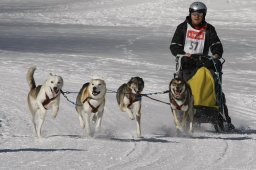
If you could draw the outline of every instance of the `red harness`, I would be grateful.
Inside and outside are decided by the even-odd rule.
[[[47,111],[48,109],[46,107],[49,103],[59,96],[59,94],[54,97],[50,99],[46,93],[45,92],[46,98],[42,104]]]
[[[129,105],[126,107],[130,108],[133,103],[137,101],[140,101],[141,99],[141,95],[140,94],[136,94],[132,93],[132,91],[130,88],[129,93],[127,97],[129,98]]]
[[[186,98],[185,101],[182,105],[178,105],[176,101],[174,96],[172,95],[174,94],[172,94],[170,102],[172,104],[176,107],[177,110],[181,110],[182,106],[189,104],[188,103],[188,98],[189,98],[186,94]]]
[[[182,105],[178,105],[176,101],[172,98],[171,100],[171,104],[173,104],[176,108],[177,110],[181,110],[182,106],[183,106],[187,103],[185,101]]]
[[[88,103],[91,108],[93,113],[99,112],[98,111],[98,107],[99,109],[100,105],[96,107],[93,106],[89,101],[90,97],[87,97],[83,102],[83,103],[88,102]]]

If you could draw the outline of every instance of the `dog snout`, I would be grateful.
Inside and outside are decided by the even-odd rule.
[[[139,87],[138,92],[142,92],[143,88],[144,87]]]
[[[56,93],[60,92],[59,91],[59,88],[57,87],[53,87],[53,91]]]
[[[182,87],[176,87],[176,91],[179,92],[183,91],[182,90]]]
[[[93,91],[96,91],[98,89],[95,87],[93,87]]]

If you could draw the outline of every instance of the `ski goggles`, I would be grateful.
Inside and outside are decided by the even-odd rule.
[[[196,16],[202,17],[203,15],[203,13],[197,12],[192,12],[191,15]]]

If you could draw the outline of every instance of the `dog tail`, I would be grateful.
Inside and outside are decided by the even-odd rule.
[[[29,68],[27,73],[26,78],[30,88],[30,90],[35,88],[36,86],[35,79],[34,81],[34,76],[33,76],[36,69],[36,66],[33,66]]]

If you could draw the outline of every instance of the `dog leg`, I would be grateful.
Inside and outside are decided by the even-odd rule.
[[[187,120],[188,114],[188,112],[184,112],[182,116],[181,127],[185,129],[186,127]]]
[[[190,128],[189,126],[189,134],[192,134],[193,132],[193,122],[190,121],[189,124]]]
[[[176,129],[178,130],[179,129],[180,131],[181,127],[181,126],[179,121],[177,117],[177,113],[176,110],[173,110],[172,114],[173,112],[173,115]]]
[[[136,115],[136,119],[137,129],[136,128],[137,137],[139,138],[143,137],[141,135],[141,115]]]
[[[85,120],[85,124],[87,136],[91,136],[92,134],[91,133],[90,120],[90,113],[85,113],[84,116]]]
[[[141,109],[141,103],[142,102],[138,101],[134,103],[133,104],[134,115],[136,115],[136,127],[137,129],[136,128],[137,137],[140,138],[141,138],[141,111],[140,113]]]
[[[123,111],[127,112],[130,119],[133,120],[134,120],[134,116],[131,110],[125,106],[124,108],[123,106]]]
[[[39,111],[39,117],[38,115],[39,121],[38,120],[39,123],[39,127],[38,125],[37,133],[38,137],[41,137],[41,129],[45,119],[46,113],[46,111]]]
[[[96,123],[97,119],[97,114],[94,114],[92,118],[92,122],[95,123]]]
[[[35,119],[35,112],[31,112],[31,118],[33,126],[33,132],[36,137],[37,135],[37,133]]]
[[[85,129],[83,128],[85,128],[85,124],[84,120],[83,115],[79,113],[79,120],[81,128]]]
[[[96,128],[96,132],[99,132],[101,130],[101,126],[103,114],[103,109],[101,112],[100,110],[97,114]]]
[[[40,102],[38,99],[37,104],[39,108],[38,110],[39,114],[38,119],[39,119],[38,123],[39,121],[39,125],[37,129],[37,133],[38,137],[41,137],[41,131],[42,125],[45,119],[46,114],[46,110],[43,106],[41,102]]]
[[[193,132],[193,124],[194,112],[192,108],[189,112],[189,133],[192,134]]]
[[[52,117],[52,118],[56,118],[59,108],[60,107],[56,104],[53,104],[52,107],[52,115],[51,113]]]
[[[28,101],[28,105],[30,112],[31,119],[33,127],[33,132],[35,136],[37,136],[37,132],[36,127],[35,118],[37,110],[36,104],[33,102],[31,101],[33,100],[31,96],[30,98],[29,94],[27,99]]]

